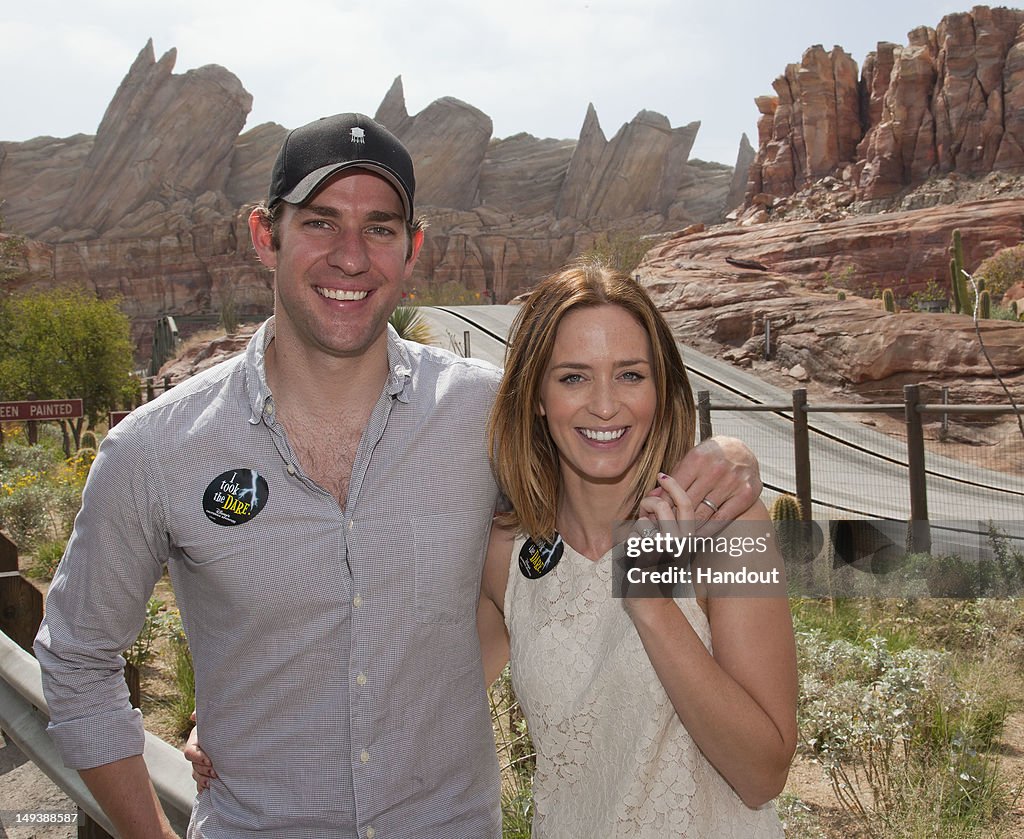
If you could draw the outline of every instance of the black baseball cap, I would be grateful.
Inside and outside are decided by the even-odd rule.
[[[291,131],[286,137],[273,167],[267,208],[281,201],[302,205],[325,181],[339,172],[351,168],[362,168],[383,176],[393,185],[401,198],[408,222],[412,223],[415,182],[412,160],[406,148],[391,132],[369,117],[354,112],[322,118]]]

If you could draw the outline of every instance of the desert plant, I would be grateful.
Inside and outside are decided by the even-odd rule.
[[[951,286],[953,294],[956,313],[970,313],[973,309],[971,296],[968,290],[967,278],[964,269],[962,237],[959,229],[955,229],[952,234],[951,250],[952,256],[950,264]]]
[[[892,313],[896,313],[896,304],[894,294],[892,290],[887,288],[882,292],[882,300],[885,311]]]
[[[982,289],[979,293],[978,298],[978,317],[984,319],[989,319],[992,315],[992,305],[990,292],[986,289]]]
[[[846,301],[846,292],[842,290],[839,290],[836,295],[837,301]]]
[[[456,281],[451,280],[442,284],[430,285],[424,289],[416,288],[411,289],[405,296],[406,300],[414,306],[464,305],[481,305],[489,302],[490,292],[470,289]]]
[[[389,322],[401,338],[423,344],[431,344],[433,340],[433,334],[418,308],[410,306],[398,306],[389,318]]]
[[[859,642],[832,640],[819,630],[797,632],[801,660],[800,727],[802,744],[824,768],[840,804],[859,819],[871,837],[903,835],[982,835],[1006,792],[993,759],[983,754],[1006,717],[1006,702],[984,698],[953,667],[948,654],[911,647],[894,653],[884,639],[873,635]],[[920,832],[901,833],[907,824],[921,825]]]
[[[931,279],[923,290],[912,293],[908,300],[910,308],[916,311],[938,311],[945,307],[948,298],[946,292],[935,279]]]
[[[659,237],[650,237],[627,231],[606,232],[592,246],[581,254],[581,258],[597,260],[612,269],[630,275],[643,259],[646,254],[660,239]]]
[[[220,312],[220,322],[228,336],[233,335],[238,331],[239,324],[238,309],[235,297],[234,289],[231,285],[227,285],[222,288]]]
[[[770,517],[773,521],[801,521],[803,518],[801,505],[798,498],[789,494],[781,494],[776,497],[771,506],[769,511]]]

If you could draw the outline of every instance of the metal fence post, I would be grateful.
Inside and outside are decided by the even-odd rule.
[[[710,391],[703,390],[698,392],[697,397],[697,403],[699,423],[699,438],[701,442],[705,441],[711,437],[713,433],[711,419]]]
[[[930,530],[928,519],[927,491],[925,467],[925,454],[922,418],[918,408],[920,404],[920,385],[905,385],[904,390],[908,456],[911,518],[909,537],[909,547],[912,552],[929,552],[931,547]]]
[[[471,334],[469,330],[465,330],[464,333],[464,357],[467,358],[471,357],[471,349],[470,344],[471,338]]]
[[[807,406],[807,392],[804,387],[792,390],[793,413],[794,466],[797,498],[799,499],[803,521],[809,521],[812,517],[811,504],[812,504],[808,417]]]

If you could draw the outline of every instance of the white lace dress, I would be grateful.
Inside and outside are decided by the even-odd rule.
[[[611,555],[595,563],[566,546],[561,561],[544,578],[525,579],[517,565],[521,539],[514,546],[504,607],[511,638],[511,671],[514,688],[523,708],[536,751],[534,839],[592,839],[693,837],[697,839],[783,837],[783,830],[772,804],[756,809],[748,808],[699,751],[675,713],[621,601],[612,597]],[[705,614],[691,597],[676,600],[707,649],[711,649],[710,629]]]

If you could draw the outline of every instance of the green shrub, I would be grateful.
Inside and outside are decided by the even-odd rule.
[[[26,570],[27,575],[37,579],[51,581],[62,558],[66,545],[65,540],[55,540],[41,543],[36,548],[35,553]]]
[[[167,625],[164,601],[152,596],[148,601],[146,616],[143,626],[135,641],[123,655],[126,661],[139,669],[146,664],[153,655],[155,641],[167,632]]]
[[[975,278],[984,278],[987,288],[993,297],[999,298],[1008,288],[1016,283],[1024,281],[1024,244],[1014,246],[1002,249],[980,263],[974,273]]]
[[[950,654],[914,647],[893,651],[885,638],[872,635],[854,642],[820,629],[797,629],[801,679],[799,705],[801,747],[823,766],[839,804],[859,820],[869,836],[983,836],[1008,799],[1008,790],[997,772],[994,758],[985,754],[1004,723],[1009,705],[997,692],[979,690],[992,680],[958,671]]]

